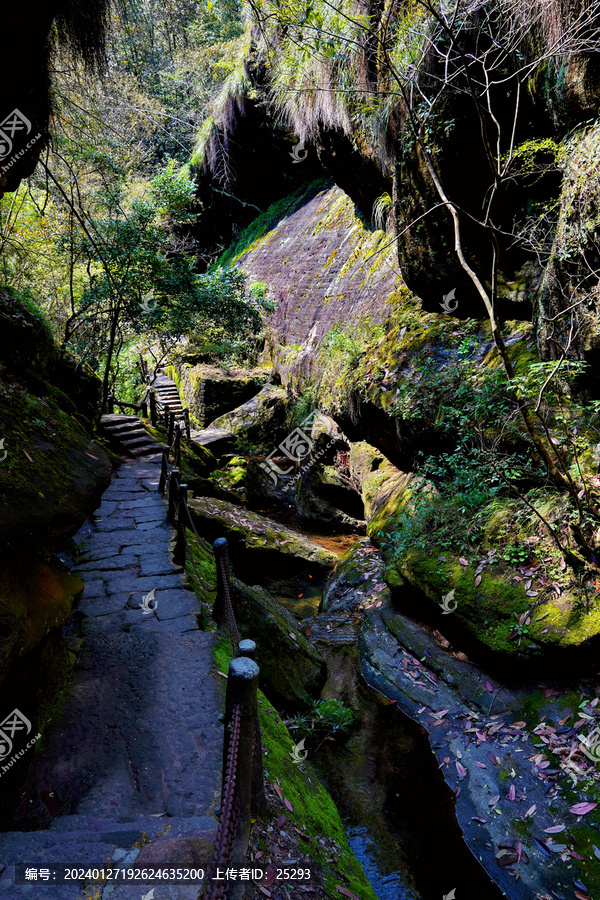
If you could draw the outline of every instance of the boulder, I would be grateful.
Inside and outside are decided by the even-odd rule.
[[[260,668],[260,686],[272,702],[285,704],[286,708],[307,709],[318,697],[326,679],[327,670],[326,663],[319,653],[300,631],[295,617],[270,596],[266,590],[258,586],[251,587],[231,577],[232,601],[241,637],[253,639],[257,645],[257,662]]]
[[[254,513],[223,500],[203,497],[195,497],[189,501],[189,506],[200,533],[211,542],[224,534],[229,538],[231,559],[234,565],[245,568],[247,564],[255,569],[260,566],[283,567],[292,572],[294,563],[304,567],[331,567],[337,562],[338,556],[304,535],[260,514]]]
[[[266,383],[269,376],[267,371],[259,369],[246,369],[233,366],[225,370],[215,366],[204,364],[193,364],[192,359],[185,359],[166,368],[166,374],[175,382],[194,423],[203,428],[216,418],[245,403],[257,394]]]

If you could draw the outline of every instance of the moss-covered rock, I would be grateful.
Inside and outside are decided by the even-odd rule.
[[[250,587],[233,577],[231,581],[232,600],[240,635],[257,642],[257,658],[261,671],[261,685],[273,702],[283,703],[286,707],[307,708],[317,699],[326,679],[326,663],[318,652],[299,630],[297,619],[259,586]]]
[[[341,896],[338,885],[362,900],[375,900],[375,895],[349,845],[345,830],[334,802],[319,780],[313,768],[307,760],[298,765],[292,763],[294,744],[282,720],[260,688],[258,694],[258,709],[263,748],[265,752],[264,767],[265,776],[271,783],[279,786],[283,796],[289,800],[293,812],[282,805],[282,809],[300,834],[299,843],[314,866],[322,872],[325,882],[323,896],[329,900],[336,900]],[[228,645],[223,641],[215,649],[215,657],[221,672],[227,673],[231,655]],[[338,851],[332,856],[319,839],[337,843]]]
[[[193,364],[193,353],[187,353],[165,369],[167,376],[174,380],[189,412],[193,424],[200,428],[204,428],[215,419],[251,399],[263,388],[268,379],[268,372],[260,369],[245,369],[238,367],[230,367],[225,370],[214,366],[203,364]]]
[[[14,661],[20,656],[29,652],[45,638],[51,630],[64,624],[71,614],[73,602],[83,589],[83,584],[79,579],[60,571],[31,554],[18,557],[3,555],[0,561],[0,685]]]
[[[0,543],[4,546],[24,546],[34,541],[47,547],[57,547],[78,529],[110,481],[111,465],[101,446],[91,439],[88,420],[93,413],[95,392],[99,382],[85,374],[81,375],[60,354],[41,315],[35,309],[4,295],[0,295],[0,469]]]
[[[337,560],[336,554],[326,549],[309,538],[266,517],[241,508],[223,500],[195,497],[188,502],[192,514],[205,536],[211,540],[222,537],[224,532],[229,539],[232,561],[240,560],[251,550],[254,557],[254,566],[275,563],[276,557],[281,562],[289,563],[296,560],[303,564],[324,567],[332,567]]]
[[[384,564],[381,555],[367,538],[355,543],[340,559],[334,571],[329,578],[324,591],[322,608],[324,613],[339,613],[352,614],[375,605],[389,604],[390,600],[390,592],[384,578]]]
[[[224,466],[211,473],[209,477],[210,482],[214,485],[216,495],[220,498],[237,502],[245,502],[247,498],[247,491],[246,493],[248,471],[247,460],[243,457],[236,456],[228,460]]]
[[[281,388],[268,384],[257,395],[237,408],[214,420],[211,424],[211,428],[226,431],[238,438],[257,444],[264,443],[268,446],[273,443],[273,437],[278,427],[282,425],[285,418],[286,402],[286,392]]]

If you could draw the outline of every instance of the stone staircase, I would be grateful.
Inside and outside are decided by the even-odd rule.
[[[174,413],[178,421],[183,421],[183,408],[177,387],[174,382],[163,373],[159,371],[152,383],[152,387],[154,388],[158,403],[164,407],[168,407],[171,412]]]
[[[153,439],[145,428],[141,419],[137,415],[115,414],[108,414],[101,417],[101,427],[109,442],[128,455],[136,458],[160,453],[163,447]]]
[[[197,900],[202,884],[171,884],[166,880],[62,884],[38,877],[25,884],[16,884],[16,863],[39,870],[60,863],[86,869],[112,868],[208,869],[218,823],[214,817],[222,759],[223,726],[220,722],[220,689],[212,656],[216,635],[199,630],[197,615],[202,611],[196,595],[188,588],[182,567],[173,562],[174,530],[166,521],[166,501],[157,490],[160,471],[159,456],[124,461],[103,497],[100,506],[74,539],[80,548],[76,573],[85,585],[73,618],[79,622],[79,635],[67,638],[78,655],[71,686],[59,717],[46,728],[42,751],[32,761],[11,832],[0,833],[0,900],[49,897],[58,900],[136,900],[146,896],[160,900]]]

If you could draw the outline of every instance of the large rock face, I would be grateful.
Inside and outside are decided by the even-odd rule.
[[[266,283],[277,302],[277,309],[270,321],[271,332],[281,344],[292,344],[319,339],[337,323],[369,317],[383,323],[389,310],[387,304],[401,283],[393,248],[389,246],[389,237],[382,231],[370,231],[356,214],[352,201],[338,188],[323,189],[297,209],[284,217],[237,256],[237,264],[255,281]]]

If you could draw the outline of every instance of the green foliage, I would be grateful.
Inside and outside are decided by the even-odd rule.
[[[345,731],[353,724],[355,717],[353,712],[340,701],[335,699],[330,699],[326,700],[320,700],[315,703],[313,707],[317,725],[323,727],[330,729],[332,732]]]
[[[513,544],[507,547],[503,555],[503,559],[513,566],[522,566],[529,561],[531,550],[523,545]]]

